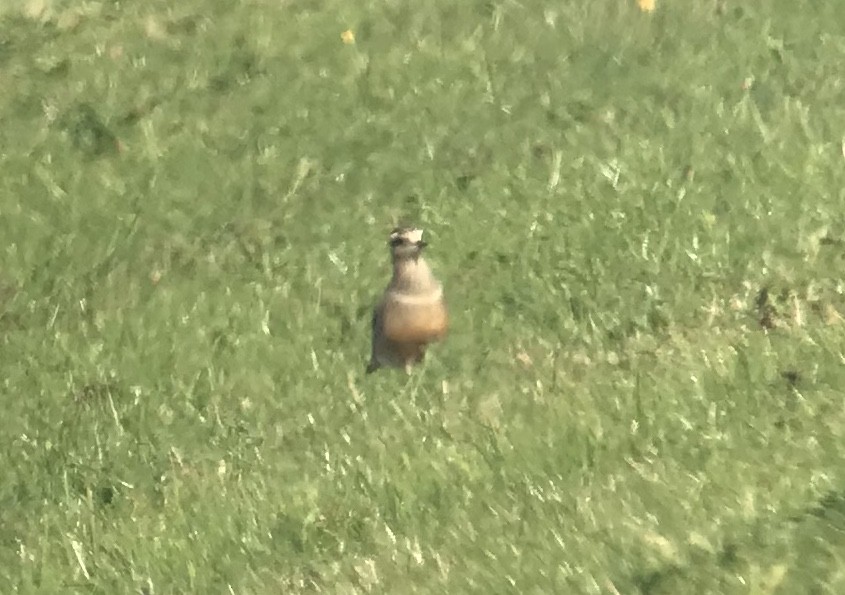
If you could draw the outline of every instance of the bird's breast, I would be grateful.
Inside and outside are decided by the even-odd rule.
[[[389,293],[385,298],[383,312],[384,318],[383,325],[384,335],[388,340],[399,343],[427,343],[439,340],[445,335],[448,327],[448,313],[442,298],[442,292],[427,299],[422,295]]]

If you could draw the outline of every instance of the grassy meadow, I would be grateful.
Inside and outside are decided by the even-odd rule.
[[[845,2],[658,1],[652,13],[624,0],[367,2],[24,0],[0,6],[0,496],[0,593],[338,593],[837,594],[845,591]],[[400,220],[425,227],[431,263],[444,283],[452,315],[452,333],[411,377],[390,369],[365,377],[371,307],[390,276],[385,235]]]

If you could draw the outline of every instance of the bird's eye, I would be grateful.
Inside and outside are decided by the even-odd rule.
[[[401,236],[396,236],[398,237],[392,237],[389,242],[392,247],[397,247],[401,245],[405,242],[405,238]]]

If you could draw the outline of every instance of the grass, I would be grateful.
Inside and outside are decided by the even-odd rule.
[[[659,3],[652,14],[622,1],[574,2],[145,2],[31,0],[0,12],[0,235],[0,373],[4,414],[0,420],[0,591],[27,593],[845,593],[845,343],[843,131],[845,4],[802,1]],[[410,380],[400,373],[362,374],[369,351],[369,311],[388,274],[385,235],[399,218],[425,226],[452,311],[452,333]]]

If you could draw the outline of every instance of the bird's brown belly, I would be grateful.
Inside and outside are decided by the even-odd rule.
[[[440,340],[446,333],[448,325],[448,317],[445,304],[439,300],[430,304],[406,304],[395,300],[386,306],[383,330],[385,339],[396,345],[406,345],[409,350],[415,351],[417,346],[423,346],[428,343]]]

